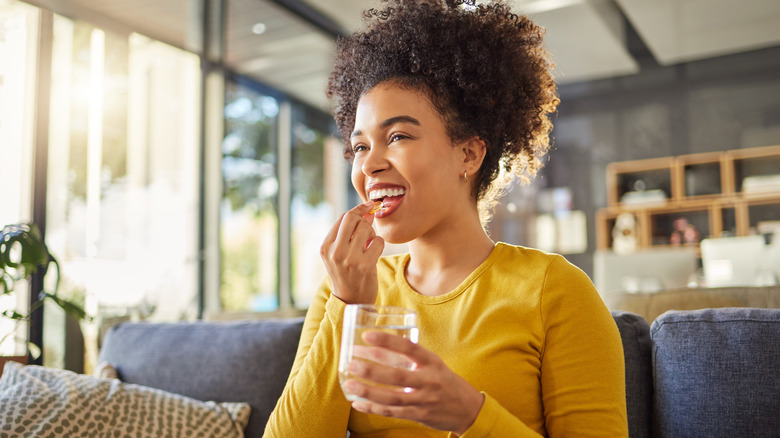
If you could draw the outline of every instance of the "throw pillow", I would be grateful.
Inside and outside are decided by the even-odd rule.
[[[148,387],[124,383],[116,379],[103,379],[64,370],[10,363],[6,365],[0,383],[0,437],[9,436],[101,436],[142,438],[175,437],[241,437],[250,415],[250,406],[245,403],[225,403],[205,402]]]

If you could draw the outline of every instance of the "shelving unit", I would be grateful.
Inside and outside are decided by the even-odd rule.
[[[629,212],[635,216],[637,224],[637,247],[642,248],[668,246],[674,219],[685,218],[697,228],[700,238],[749,235],[759,221],[780,220],[780,187],[755,177],[780,178],[780,146],[765,147],[610,163],[606,171],[608,206],[596,212],[597,249],[609,249],[612,245],[612,229],[619,214]],[[746,180],[752,183],[752,187],[743,187]]]

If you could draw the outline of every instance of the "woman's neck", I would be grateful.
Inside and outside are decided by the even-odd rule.
[[[464,218],[436,235],[431,235],[418,238],[408,244],[410,255],[410,259],[406,269],[405,276],[410,286],[422,295],[435,296],[444,294],[454,289],[488,258],[495,245],[481,225],[478,216],[471,218]]]

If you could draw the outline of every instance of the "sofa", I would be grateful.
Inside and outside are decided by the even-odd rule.
[[[780,309],[721,308],[690,311],[668,311],[649,324],[639,315],[621,311],[612,312],[621,336],[626,362],[626,396],[630,437],[780,437]],[[293,361],[303,321],[302,317],[235,322],[150,323],[122,323],[108,330],[99,360],[112,364],[119,378],[134,388],[153,388],[211,403],[240,402],[252,408],[244,433],[249,437],[262,437],[264,426],[282,390]]]
[[[669,310],[654,320],[651,326],[640,316],[626,311],[612,311],[622,339],[626,364],[626,392],[630,437],[780,437],[780,309],[740,308],[711,308],[685,311]]]

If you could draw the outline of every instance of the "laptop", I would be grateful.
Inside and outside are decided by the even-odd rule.
[[[700,244],[704,275],[707,287],[753,286],[757,286],[759,281],[759,274],[764,270],[765,258],[765,238],[761,234],[752,236],[703,239]]]

